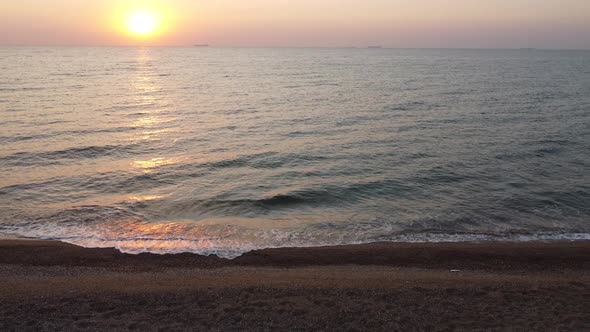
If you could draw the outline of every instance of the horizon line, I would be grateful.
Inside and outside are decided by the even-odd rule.
[[[115,48],[137,48],[141,47],[154,48],[199,48],[203,49],[212,48],[230,48],[251,49],[258,48],[262,49],[266,48],[293,49],[371,49],[375,50],[382,49],[393,49],[408,50],[412,49],[435,50],[553,50],[590,51],[590,48],[563,48],[541,47],[450,47],[399,47],[378,45],[354,46],[292,46],[254,45],[250,46],[236,45],[193,44],[153,44],[149,45],[135,44],[123,45],[117,44],[113,45],[105,44],[96,44],[98,45],[84,44],[80,45],[76,44],[30,44],[0,44],[0,48],[16,47],[29,48],[47,48],[52,47],[77,48],[75,47],[96,48],[106,47]]]

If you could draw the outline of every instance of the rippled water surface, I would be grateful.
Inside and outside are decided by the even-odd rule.
[[[529,239],[590,238],[590,51],[489,50],[287,49],[143,48],[0,48],[0,234],[15,236],[57,239],[88,246],[114,246],[128,252],[172,252],[187,251],[231,257],[255,248],[370,242],[375,241],[452,241],[494,239],[524,240]]]

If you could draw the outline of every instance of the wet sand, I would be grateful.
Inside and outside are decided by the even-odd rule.
[[[171,255],[125,255],[113,249],[87,249],[63,243],[44,241],[0,240],[0,331],[45,330],[144,330],[165,331],[188,330],[321,330],[344,331],[385,330],[455,330],[491,329],[504,330],[590,330],[590,242],[421,244],[400,244],[386,243],[332,247],[271,249],[252,252],[233,260],[187,254]]]

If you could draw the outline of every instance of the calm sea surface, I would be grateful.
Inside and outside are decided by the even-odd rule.
[[[572,239],[590,239],[590,51],[495,50],[289,49],[144,48],[0,48],[0,235],[57,239],[87,246],[113,246],[127,252],[192,252],[232,257],[256,248],[393,241],[430,241]]]

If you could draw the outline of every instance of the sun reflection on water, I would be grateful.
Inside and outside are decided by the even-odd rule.
[[[133,120],[132,127],[139,129],[136,133],[135,140],[142,140],[151,139],[159,134],[166,133],[172,130],[171,128],[161,128],[164,124],[169,123],[177,119],[168,112],[170,104],[165,98],[162,87],[158,84],[157,77],[157,68],[151,65],[152,60],[148,49],[138,49],[139,54],[136,60],[138,64],[135,73],[130,83],[134,92],[132,96],[134,104],[141,108],[141,117]]]
[[[168,195],[147,195],[143,196],[134,196],[128,197],[127,201],[128,200],[130,201],[141,202],[152,201],[165,198]]]
[[[139,253],[147,251],[158,253],[183,252],[190,251],[196,248],[205,252],[214,251],[219,247],[220,241],[236,235],[237,228],[226,225],[217,225],[217,227],[198,225],[192,223],[179,221],[152,222],[130,219],[128,220],[119,220],[115,223],[103,224],[98,230],[97,236],[101,239],[95,243],[91,238],[73,239],[69,242],[92,247],[114,247],[128,253]]]
[[[134,92],[132,98],[134,98],[133,103],[141,107],[140,117],[134,119],[131,125],[135,130],[129,140],[135,143],[146,141],[152,141],[165,140],[166,136],[176,130],[171,125],[177,119],[169,113],[170,103],[164,98],[163,89],[158,83],[157,68],[153,66],[152,61],[151,49],[140,48],[136,59],[137,65],[136,70],[131,79],[130,84]],[[151,158],[147,158],[131,161],[132,166],[145,172],[150,172],[155,168],[167,165],[173,164],[177,161],[162,155],[158,155]],[[165,151],[165,149],[161,149],[158,151]]]
[[[156,116],[148,116],[140,118],[135,121],[134,121],[132,126],[136,128],[141,128],[152,127],[156,125],[160,122],[160,117]]]
[[[159,158],[154,158],[147,160],[142,160],[134,161],[133,164],[135,167],[141,169],[145,171],[149,171],[152,169],[163,166],[170,165],[176,163],[176,161],[171,159],[167,159],[162,157],[157,157]]]

